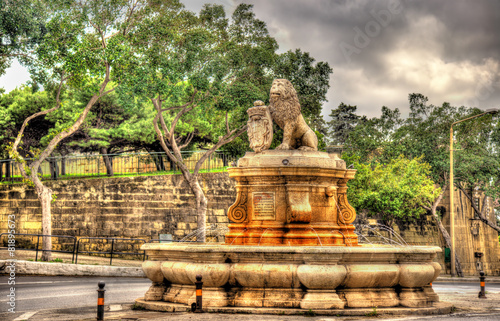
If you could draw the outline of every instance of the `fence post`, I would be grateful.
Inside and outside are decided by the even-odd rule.
[[[76,254],[75,260],[74,264],[77,264],[78,258],[79,245],[80,239],[78,239],[76,245],[76,250],[75,248]]]
[[[72,238],[74,239],[73,248],[72,259],[72,263],[74,263],[75,256],[76,244],[76,239],[77,241],[76,237]]]
[[[39,235],[37,235],[37,240],[36,251],[36,255],[35,262],[37,261],[38,255],[39,241]]]
[[[112,264],[113,253],[114,245],[114,239],[112,239],[111,249],[110,256],[110,267]]]

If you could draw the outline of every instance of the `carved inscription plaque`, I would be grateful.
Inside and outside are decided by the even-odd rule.
[[[253,192],[253,211],[255,220],[276,220],[275,209],[275,192]]]

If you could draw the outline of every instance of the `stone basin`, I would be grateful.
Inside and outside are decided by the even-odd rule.
[[[195,288],[196,275],[203,275],[203,307],[268,307],[314,309],[338,309],[382,307],[407,307],[411,308],[428,307],[439,300],[429,284],[438,277],[441,269],[440,265],[432,261],[441,250],[439,247],[366,245],[350,246],[249,246],[227,245],[220,243],[147,243],[142,246],[149,258],[143,265],[143,270],[153,283],[143,300],[170,302],[189,306],[196,301]]]

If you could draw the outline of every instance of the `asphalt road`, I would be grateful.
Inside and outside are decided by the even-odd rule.
[[[434,282],[433,287],[434,291],[438,294],[452,293],[477,294],[480,290],[479,282],[475,283],[467,282],[460,282],[448,283]],[[500,283],[487,283],[485,288],[487,292],[500,292]],[[500,302],[499,307],[500,309]]]
[[[42,318],[45,309],[74,309],[74,315],[94,315],[97,298],[97,283],[102,280],[106,283],[105,305],[110,305],[122,303],[132,304],[135,299],[144,295],[150,284],[149,279],[131,278],[74,277],[41,277],[21,276],[16,279],[15,289],[16,297],[16,314],[5,314],[9,308],[7,296],[11,290],[6,277],[0,278],[0,319],[4,320],[56,320],[51,314],[47,314],[47,319]],[[436,316],[407,316],[403,318],[393,317],[380,317],[376,319],[399,320],[464,320],[479,321],[500,320],[500,308],[498,312],[493,310],[486,313],[462,313],[454,315]],[[444,283],[436,282],[432,285],[436,293],[441,296],[452,296],[477,297],[479,288],[477,283],[458,282],[454,283]],[[217,320],[227,318],[227,315],[207,314],[202,315],[157,313],[144,311],[145,319],[138,320]],[[303,320],[303,316],[289,317],[242,315],[230,317],[235,320]],[[320,321],[364,320],[364,317],[335,318],[331,317],[314,317],[307,319]],[[500,293],[500,283],[487,284],[487,293]],[[66,320],[62,315],[60,320]]]
[[[150,279],[140,278],[132,278],[116,277],[112,278],[94,277],[47,277],[17,276],[15,285],[7,285],[7,277],[2,277],[3,281],[0,281],[0,312],[7,312],[10,287],[15,287],[15,294],[16,312],[20,313],[28,311],[47,309],[71,308],[93,306],[97,305],[97,283],[101,280],[105,282],[105,304],[128,303],[132,303],[135,299],[143,296],[151,284]]]

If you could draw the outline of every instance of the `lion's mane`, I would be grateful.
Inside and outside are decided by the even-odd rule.
[[[284,128],[286,123],[295,123],[301,114],[301,108],[297,94],[290,81],[286,79],[276,79],[273,81],[273,85],[280,83],[283,86],[277,86],[278,90],[279,96],[273,95],[273,88],[271,91],[270,103],[268,107],[273,120],[280,128]]]

